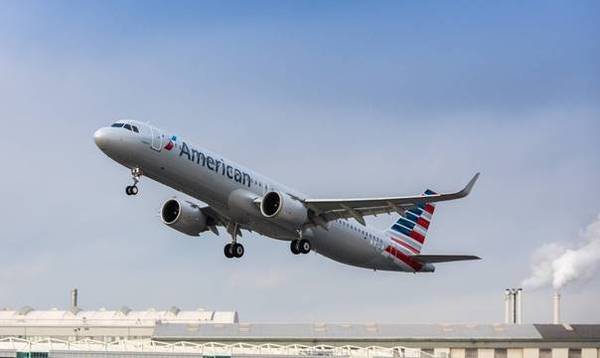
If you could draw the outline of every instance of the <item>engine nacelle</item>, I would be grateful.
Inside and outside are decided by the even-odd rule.
[[[170,199],[163,204],[161,211],[161,219],[166,225],[180,232],[193,236],[199,236],[200,233],[208,229],[207,223],[208,217],[202,213],[199,206],[187,201],[182,201],[175,199]]]
[[[286,194],[272,191],[264,195],[260,205],[260,210],[262,215],[267,218],[273,218],[299,227],[307,221],[308,216],[308,212],[305,206],[299,201]]]

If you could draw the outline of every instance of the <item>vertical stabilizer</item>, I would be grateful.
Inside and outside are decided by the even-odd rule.
[[[427,232],[429,228],[435,208],[434,203],[428,203],[419,205],[406,211],[404,217],[400,217],[386,232],[402,251],[409,255],[415,255],[420,253],[425,242]],[[428,195],[437,194],[429,189],[423,194]]]

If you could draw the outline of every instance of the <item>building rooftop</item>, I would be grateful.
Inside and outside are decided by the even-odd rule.
[[[372,341],[383,340],[419,341],[428,340],[466,340],[510,340],[531,341],[560,340],[565,339],[579,341],[600,340],[600,325],[544,325],[522,324],[518,325],[504,324],[271,324],[267,323],[247,324],[190,325],[185,324],[160,323],[155,326],[153,338],[160,340],[185,340],[206,341],[261,340],[280,341],[294,339],[305,340],[309,339],[328,340],[356,340],[360,339]]]
[[[538,330],[544,339],[558,341],[591,341],[600,342],[600,324],[535,324],[536,329]]]
[[[200,309],[193,311],[180,310],[176,306],[166,310],[149,309],[145,310],[134,310],[124,306],[115,310],[102,309],[98,310],[88,310],[77,308],[66,310],[53,309],[49,310],[37,310],[27,306],[17,310],[4,309],[0,311],[0,326],[9,325],[77,325],[81,324],[94,325],[153,325],[158,322],[177,323],[185,324],[206,323],[232,324],[238,322],[238,314],[234,311],[211,311]]]

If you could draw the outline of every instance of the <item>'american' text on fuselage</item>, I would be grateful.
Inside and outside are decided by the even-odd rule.
[[[247,186],[250,187],[252,182],[250,175],[225,163],[223,159],[216,159],[193,148],[190,149],[187,144],[183,141],[179,156],[186,156],[188,160],[195,162],[195,163],[218,173],[230,179]]]

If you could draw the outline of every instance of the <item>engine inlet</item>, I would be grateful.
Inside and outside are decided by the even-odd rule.
[[[264,216],[268,217],[272,217],[278,214],[281,208],[281,203],[282,199],[280,194],[276,192],[268,192],[264,197],[261,203],[261,211]]]
[[[181,206],[177,200],[168,200],[163,206],[161,212],[161,217],[165,224],[169,225],[175,222],[178,218],[180,214],[181,210]]]

